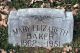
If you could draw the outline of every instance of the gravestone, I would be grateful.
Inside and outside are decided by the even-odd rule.
[[[42,47],[51,47],[49,48],[54,47],[61,47],[65,44],[67,43],[71,43],[73,38],[73,17],[72,12],[66,12],[62,9],[58,9],[42,8],[29,8],[27,9],[20,9],[16,11],[11,11],[8,19],[8,29],[9,39],[9,43],[13,44],[14,46],[17,45],[28,47],[37,47],[35,46]]]

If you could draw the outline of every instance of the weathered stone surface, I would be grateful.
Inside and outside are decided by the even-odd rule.
[[[73,36],[73,17],[71,12],[68,12],[64,13],[64,10],[55,9],[39,8],[38,9],[34,8],[33,9],[29,8],[30,9],[21,9],[17,11],[11,11],[11,12],[8,19],[8,29],[9,39],[9,43],[13,44],[14,45],[18,44],[19,45],[23,46],[25,45],[27,47],[37,47],[35,46],[44,47],[53,47],[57,46],[58,47],[62,47],[63,44],[72,42]]]

